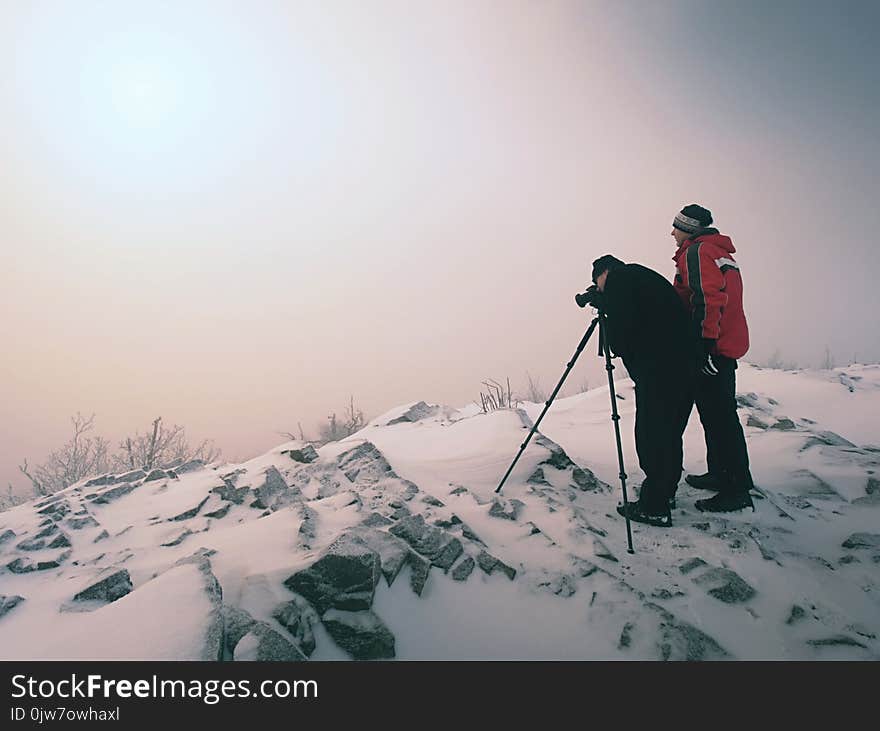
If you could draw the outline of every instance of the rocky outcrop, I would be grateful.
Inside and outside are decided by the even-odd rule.
[[[91,499],[95,504],[107,504],[116,500],[128,494],[137,488],[139,484],[133,483],[126,483],[116,487],[112,487],[94,495]]]
[[[495,557],[484,550],[477,556],[477,564],[485,573],[490,574],[497,570],[503,572],[511,581],[516,577],[516,570],[504,563],[499,559]]]
[[[451,575],[454,580],[459,581],[466,581],[474,569],[475,563],[474,558],[467,556],[452,569]]]
[[[266,470],[264,483],[259,487],[254,490],[255,500],[250,506],[260,509],[268,509],[274,506],[279,497],[283,496],[291,490],[288,486],[286,481],[276,467],[271,466]],[[297,487],[296,493],[300,492]]]
[[[133,588],[129,572],[123,568],[114,572],[97,582],[92,584],[75,595],[72,601],[81,602],[93,601],[105,603],[110,603],[130,593]]]
[[[66,519],[67,525],[74,530],[79,530],[88,527],[95,527],[99,525],[93,516],[87,514],[86,516]]]
[[[21,574],[58,568],[70,557],[71,552],[69,549],[56,557],[48,560],[35,562],[22,558],[18,558],[6,565],[7,569],[13,573]]]
[[[388,478],[394,478],[398,477],[380,451],[369,441],[364,443],[340,455],[337,459],[337,464],[340,469],[350,481],[365,484],[375,484],[381,480]]]
[[[439,407],[435,405],[430,407],[425,401],[420,401],[412,406],[400,416],[387,422],[387,426],[390,426],[401,423],[412,423],[433,416],[438,413]]]
[[[512,521],[517,521],[524,506],[523,502],[515,499],[507,500],[500,500],[496,498],[493,502],[488,514],[492,517],[500,518]]]
[[[313,628],[319,621],[318,615],[304,598],[299,596],[294,596],[293,600],[284,603],[275,609],[273,616],[295,639],[297,645],[302,653],[306,656],[311,656],[315,648],[315,641]]]
[[[0,595],[0,619],[25,600],[24,597],[17,595],[13,595],[9,596],[5,595]]]
[[[460,541],[445,531],[438,527],[426,524],[423,516],[419,514],[403,518],[390,528],[389,532],[405,541],[418,553],[427,558],[432,565],[448,570],[464,550]]]
[[[869,533],[865,532],[858,532],[851,535],[841,544],[843,548],[854,549],[873,549],[880,548],[880,534]]]
[[[171,521],[181,521],[195,517],[207,502],[210,496],[206,496],[203,500],[200,501],[198,505],[177,515],[167,520]]]
[[[356,612],[331,609],[323,615],[322,621],[328,633],[338,645],[356,660],[389,659],[395,657],[395,637],[377,615],[370,611],[362,611]]]
[[[289,456],[293,460],[300,463],[307,464],[314,462],[318,459],[319,455],[315,449],[311,444],[308,444],[303,447],[298,449],[293,449],[282,451],[281,454]]]
[[[381,563],[379,555],[360,538],[352,535],[343,535],[329,546],[322,557],[309,567],[290,576],[284,583],[292,591],[303,596],[322,614],[329,609],[354,610],[368,609],[372,603],[375,588],[381,575]]]

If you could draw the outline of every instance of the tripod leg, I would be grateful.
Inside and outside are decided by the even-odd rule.
[[[625,472],[619,424],[620,417],[617,408],[613,376],[614,365],[612,364],[610,351],[604,331],[606,324],[604,313],[599,312],[600,332],[599,341],[605,357],[612,411],[612,419],[614,426],[620,477],[624,506],[628,505],[628,500],[626,486],[626,480],[627,476]],[[625,514],[628,548],[628,553],[634,553],[630,520],[626,509]]]
[[[526,438],[520,447],[519,451],[512,462],[495,491],[496,493],[500,492],[506,480],[510,474],[545,415],[575,363],[599,322],[598,315],[591,323],[577,347],[563,374],[549,398],[545,403],[545,406]]]

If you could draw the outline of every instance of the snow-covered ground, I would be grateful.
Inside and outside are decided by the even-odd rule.
[[[392,656],[403,659],[626,659],[658,658],[877,659],[880,648],[880,366],[855,366],[828,371],[783,372],[742,365],[738,373],[738,390],[755,480],[763,496],[754,498],[757,510],[720,516],[698,513],[692,506],[699,492],[682,483],[671,530],[633,524],[635,555],[627,554],[624,523],[614,510],[621,494],[607,387],[555,401],[498,498],[493,492],[543,404],[483,414],[476,409],[410,403],[380,416],[354,436],[315,451],[293,441],[242,464],[191,465],[176,472],[106,476],[0,514],[0,658],[325,659]],[[631,381],[617,381],[629,485],[640,482],[632,436],[634,401]],[[684,438],[687,471],[705,471],[702,432],[695,412]]]

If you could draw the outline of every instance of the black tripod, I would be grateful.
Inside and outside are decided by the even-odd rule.
[[[605,366],[608,376],[612,413],[611,419],[614,425],[619,468],[619,476],[621,483],[624,505],[628,505],[625,473],[619,425],[620,417],[617,408],[615,391],[612,373],[614,366],[612,362],[610,350],[604,335],[607,326],[606,317],[603,311],[599,310],[597,315],[592,321],[576,349],[561,378],[547,401],[543,410],[530,431],[513,461],[495,491],[499,493],[531,438],[537,429],[581,353],[598,325],[599,325],[599,345],[598,354],[605,357]],[[625,515],[629,553],[634,553],[629,515]]]

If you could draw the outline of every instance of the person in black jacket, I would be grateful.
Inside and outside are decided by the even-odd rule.
[[[687,313],[673,286],[659,273],[638,264],[626,264],[609,254],[593,262],[593,280],[600,294],[595,305],[606,314],[605,336],[612,354],[620,356],[635,385],[636,403],[635,438],[639,464],[646,477],[640,489],[638,501],[619,506],[617,511],[622,515],[627,511],[631,520],[663,527],[671,526],[671,507],[682,471],[683,459],[682,437],[690,412],[695,371],[694,341],[691,335]]]

